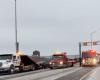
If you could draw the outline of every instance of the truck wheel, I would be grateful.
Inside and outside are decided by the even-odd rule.
[[[52,67],[50,67],[50,69],[55,69]]]
[[[10,74],[14,74],[15,72],[15,67],[12,65],[9,70],[9,72]]]
[[[19,67],[19,71],[22,72],[23,72],[23,68],[21,67]]]
[[[31,67],[31,71],[34,71],[35,70],[35,66],[33,64]]]
[[[74,66],[72,62],[71,67],[73,67]]]
[[[19,71],[22,72],[24,71],[24,64],[21,64],[19,67]]]

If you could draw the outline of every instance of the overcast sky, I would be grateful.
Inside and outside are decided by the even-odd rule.
[[[32,51],[36,49],[41,51],[41,55],[50,55],[54,52],[59,51],[64,51],[68,53],[69,54],[78,54],[78,43],[81,41],[90,41],[90,36],[91,32],[95,31],[96,29],[96,33],[93,35],[93,39],[96,40],[100,40],[100,0],[17,0],[17,10],[18,30],[18,40],[20,44],[20,51],[24,53],[25,54],[32,54]],[[15,35],[14,16],[14,0],[0,0],[0,53],[2,53],[15,52]],[[99,45],[98,47],[94,49],[100,50]]]

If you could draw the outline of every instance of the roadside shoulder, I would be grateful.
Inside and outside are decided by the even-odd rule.
[[[100,79],[100,76],[98,75],[100,71],[100,67],[98,67],[94,69],[89,72],[83,76],[80,80],[98,80]],[[98,78],[99,79],[97,79],[97,78]]]

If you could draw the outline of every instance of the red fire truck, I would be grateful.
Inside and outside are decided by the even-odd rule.
[[[73,66],[74,65],[74,61],[69,59],[68,58],[66,54],[66,52],[57,52],[53,54],[52,57],[51,61],[50,62],[50,68],[52,69],[56,68],[60,68],[64,67]]]
[[[89,50],[87,51],[83,51],[82,54],[82,66],[96,66],[97,62],[96,57],[96,51],[94,50]]]

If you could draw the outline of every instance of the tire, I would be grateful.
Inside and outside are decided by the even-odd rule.
[[[75,65],[72,63],[71,66],[72,67]]]
[[[19,71],[22,72],[24,71],[24,65],[22,63],[19,67]]]
[[[35,66],[33,65],[31,65],[31,69],[29,70],[34,71],[35,70]]]
[[[12,65],[11,64],[9,71],[10,74],[14,74],[15,72],[15,67]]]
[[[51,70],[55,68],[51,67],[50,67]]]

